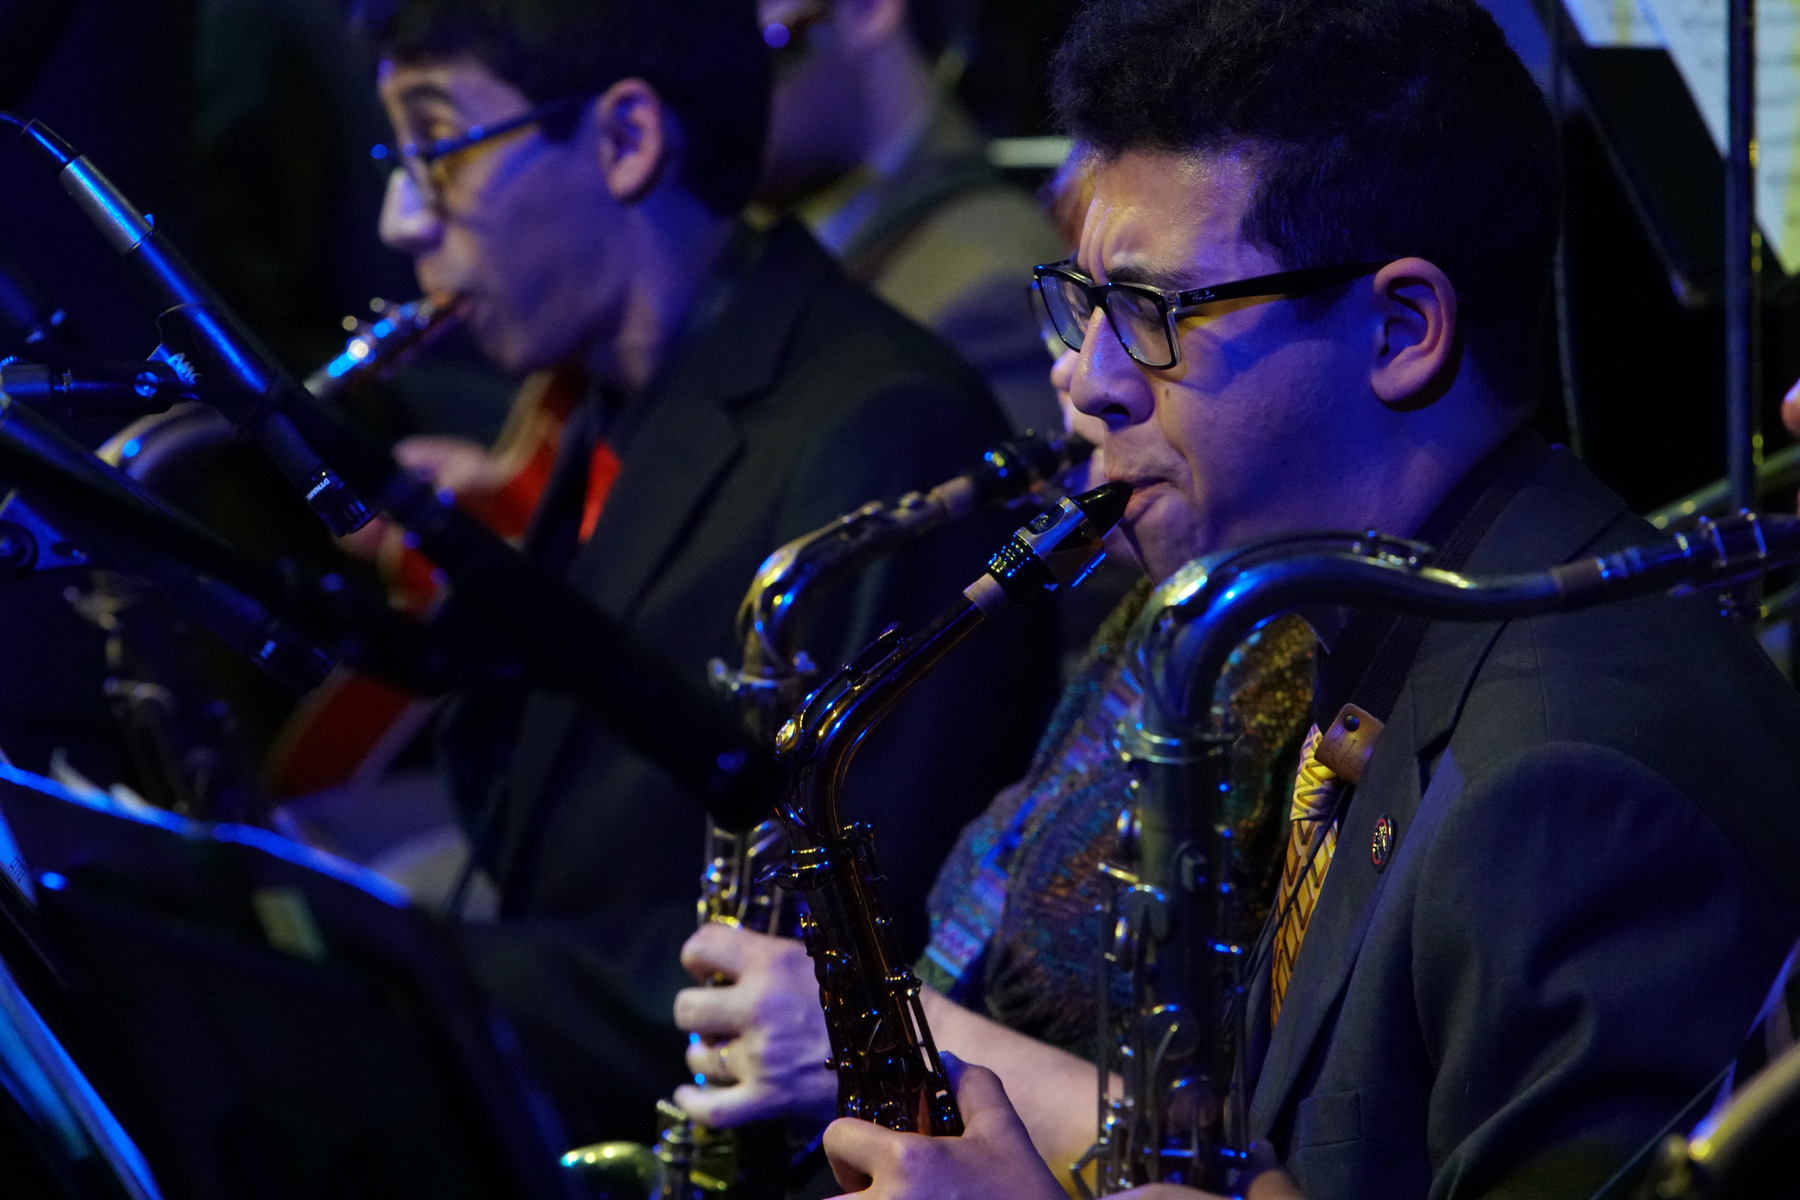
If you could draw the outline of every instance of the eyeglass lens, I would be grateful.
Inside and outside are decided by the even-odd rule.
[[[1153,296],[1128,288],[1114,287],[1103,293],[1108,319],[1131,357],[1154,369],[1172,365],[1176,358],[1169,338],[1168,321],[1161,306]],[[1064,343],[1077,350],[1081,348],[1093,309],[1089,289],[1077,281],[1059,275],[1045,274],[1041,291],[1049,315]]]
[[[390,188],[399,177],[404,176],[412,185],[419,198],[426,204],[435,204],[439,190],[440,176],[444,173],[438,164],[443,160],[426,161],[422,156],[406,156],[391,145],[379,144],[372,149],[370,164]]]

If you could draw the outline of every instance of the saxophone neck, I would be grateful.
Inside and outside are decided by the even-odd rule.
[[[960,596],[925,629],[908,638],[891,625],[854,660],[814,692],[803,707],[781,727],[776,740],[777,762],[789,766],[790,782],[783,812],[804,840],[818,846],[844,836],[846,828],[837,803],[852,759],[865,736],[915,683],[986,618],[982,607]]]
[[[1025,434],[1004,440],[987,451],[978,466],[925,492],[911,492],[891,504],[874,501],[780,547],[761,564],[738,612],[738,634],[744,649],[743,668],[736,673],[720,668],[721,684],[769,708],[774,697],[788,702],[788,712],[817,668],[798,648],[798,636],[816,598],[875,559],[989,505],[1012,502],[1057,479],[1091,455],[1093,447],[1076,436]]]
[[[1075,498],[1067,498],[1014,534],[989,563],[986,571],[919,633],[907,638],[891,625],[841,671],[818,690],[781,729],[775,742],[778,761],[789,767],[791,783],[783,813],[808,836],[822,842],[842,830],[836,799],[853,755],[867,733],[946,653],[989,617],[1084,579],[1104,557],[1103,539],[1121,517],[1131,489],[1124,484],[1110,484]]]

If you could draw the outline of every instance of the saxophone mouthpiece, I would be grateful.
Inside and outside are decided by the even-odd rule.
[[[986,575],[964,593],[973,602],[989,614],[1009,605],[1020,604],[1063,586],[1077,586],[1105,559],[1103,540],[1123,516],[1132,489],[1128,483],[1112,482],[1073,498],[1066,498],[1016,533],[989,563]]]
[[[1124,482],[1110,482],[1073,498],[1073,503],[1082,510],[1090,523],[1099,529],[1097,537],[1102,538],[1114,528],[1123,517],[1132,494],[1132,485]]]

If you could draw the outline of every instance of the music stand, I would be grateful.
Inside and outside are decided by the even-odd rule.
[[[570,1185],[556,1166],[562,1147],[555,1120],[518,1065],[505,1027],[490,1017],[450,951],[447,930],[381,877],[254,827],[202,824],[156,810],[136,811],[104,799],[78,797],[46,781],[0,766],[0,810],[30,870],[42,933],[68,986],[79,1025],[74,1052],[145,1157],[166,1194],[206,1198],[567,1196]]]

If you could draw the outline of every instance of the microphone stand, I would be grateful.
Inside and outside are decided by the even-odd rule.
[[[61,434],[46,419],[0,394],[0,474],[29,497],[0,510],[0,575],[56,566],[89,566],[97,554],[116,570],[142,578],[240,652],[297,689],[315,686],[336,660],[354,664],[411,690],[429,694],[503,682],[526,682],[573,695],[701,800],[723,826],[742,828],[764,818],[773,805],[775,774],[768,753],[750,744],[726,703],[680,675],[601,614],[548,603],[537,607],[569,626],[582,618],[586,634],[563,645],[541,640],[494,638],[494,618],[419,623],[389,608],[384,599],[331,574],[316,581],[248,558]]]

